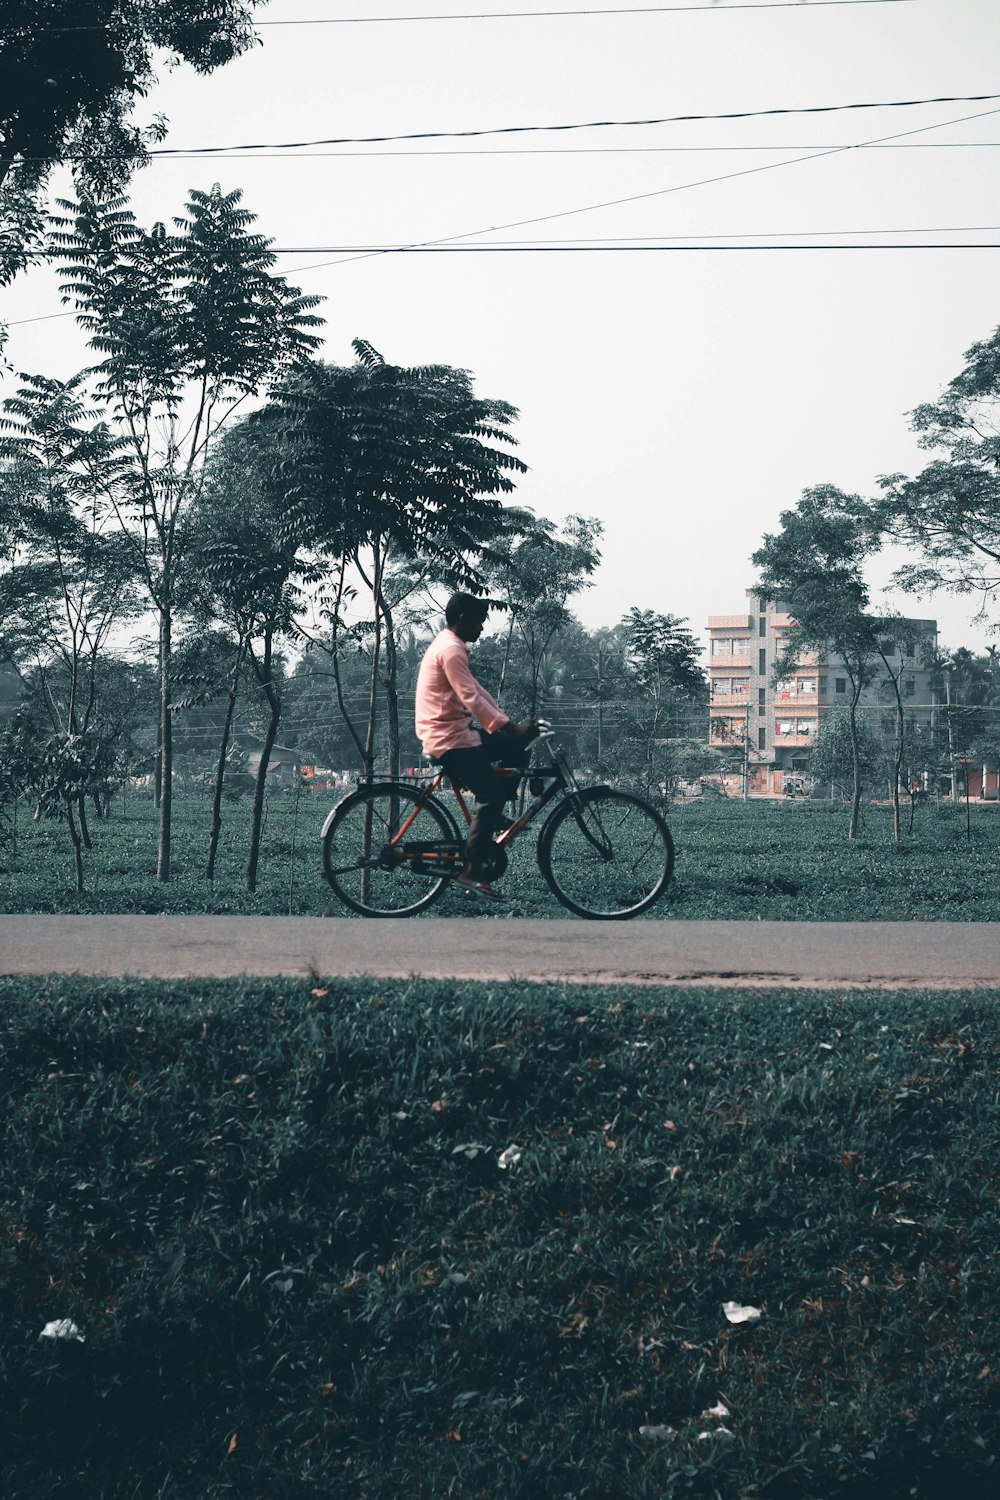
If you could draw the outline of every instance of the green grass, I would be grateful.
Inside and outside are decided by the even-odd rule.
[[[805,920],[1000,920],[1000,807],[987,805],[971,809],[971,838],[967,835],[964,806],[925,806],[918,811],[915,835],[897,846],[892,842],[888,808],[866,808],[861,838],[853,845],[846,840],[846,811],[841,804],[716,802],[680,807],[667,811],[677,849],[675,876],[667,896],[646,919],[703,918]],[[292,798],[276,794],[268,804],[258,893],[249,897],[244,887],[248,804],[228,805],[217,879],[210,885],[202,874],[207,837],[208,803],[191,797],[178,799],[174,829],[174,877],[168,885],[155,881],[156,814],[150,802],[131,801],[123,818],[118,803],[109,820],[90,819],[95,849],[86,856],[87,890],[81,897],[73,891],[70,847],[65,828],[53,823],[34,824],[22,811],[16,868],[0,862],[0,911],[243,913],[321,915],[331,895],[320,877],[319,836],[328,805],[325,798],[302,797],[292,857]],[[513,847],[511,867],[501,884],[509,900],[488,917],[566,917],[539,874],[534,855],[537,829],[533,828]],[[431,910],[433,915],[487,916],[482,910],[449,895]]]
[[[99,1500],[332,1497],[336,1500],[659,1500],[663,1497],[993,1496],[1000,1439],[998,1200],[1000,1196],[1000,1017],[995,993],[643,990],[422,982],[146,983],[0,980],[3,1224],[0,1239],[0,1493],[12,1500],[83,1495]],[[73,1318],[85,1343],[39,1342],[44,1323]],[[757,1324],[729,1325],[721,1305],[730,1300],[764,1310]],[[498,1153],[515,1142],[524,1154],[514,1170],[499,1169]]]

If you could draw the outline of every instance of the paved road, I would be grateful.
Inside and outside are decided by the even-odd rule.
[[[523,979],[677,984],[694,983],[997,986],[1000,994],[1000,923],[796,923],[680,921],[603,922],[451,919],[393,920],[227,917],[118,916],[0,916],[0,974],[142,975],[168,978],[295,975],[405,977],[417,975],[493,980],[516,976]]]

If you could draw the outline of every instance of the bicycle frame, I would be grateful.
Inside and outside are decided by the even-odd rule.
[[[532,768],[517,772],[518,782],[528,777],[549,780],[552,784],[531,801],[522,814],[495,838],[495,842],[500,848],[509,845],[561,791],[568,787],[563,771],[557,765],[550,768]],[[466,826],[471,825],[472,815],[459,784],[441,769],[422,790],[419,801],[390,842],[389,848],[401,848],[403,839],[424,806],[447,780],[458,803]]]

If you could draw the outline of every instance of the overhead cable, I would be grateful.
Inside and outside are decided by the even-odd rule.
[[[213,155],[228,152],[254,152],[268,150],[293,150],[317,146],[377,144],[400,141],[434,139],[466,139],[510,134],[565,132],[588,129],[637,128],[668,124],[848,112],[860,110],[910,108],[948,102],[988,102],[1000,99],[1000,93],[969,96],[936,96],[914,99],[853,102],[845,104],[799,107],[770,107],[766,109],[708,113],[692,113],[663,117],[490,127],[456,131],[427,131],[359,137],[339,137],[286,142],[251,143],[191,148],[155,148],[148,152],[149,157]]]
[[[370,16],[295,18],[284,20],[253,20],[256,29],[333,25],[400,24],[420,22],[470,21],[628,15],[791,9],[802,11],[824,7],[916,3],[916,0],[814,0],[807,6],[800,0],[758,0],[758,4],[746,0],[713,0],[712,4],[559,9],[504,11],[488,11],[469,13],[393,14]],[[87,24],[0,28],[0,36],[22,36],[43,33],[71,33],[114,29],[110,24]],[[210,26],[212,22],[203,22],[202,27]]]
[[[344,159],[368,160],[382,158],[397,160],[430,157],[533,156],[619,154],[699,154],[780,152],[790,150],[937,150],[994,148],[1000,145],[1000,141],[974,142],[928,142],[845,145],[799,144],[674,146],[524,147],[417,149],[394,151],[313,151],[289,156],[280,150],[243,153],[237,151],[221,156],[218,160],[279,160],[286,164],[319,160]],[[171,160],[200,159],[200,153],[178,151]],[[95,153],[88,160],[104,159]]]

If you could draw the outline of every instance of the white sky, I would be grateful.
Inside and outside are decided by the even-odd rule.
[[[577,510],[605,521],[604,561],[594,588],[576,602],[586,625],[613,624],[632,604],[687,616],[698,631],[709,614],[739,610],[753,578],[749,555],[806,486],[826,482],[872,494],[879,473],[914,470],[924,460],[904,415],[958,373],[965,350],[1000,324],[1000,250],[742,253],[382,255],[302,271],[337,255],[282,255],[278,268],[303,289],[326,296],[326,359],[348,363],[351,337],[365,337],[394,363],[446,362],[472,370],[479,391],[518,406],[520,454],[531,467],[516,498],[555,519]],[[369,147],[330,147],[313,159],[158,159],[132,182],[133,209],[144,224],[178,213],[189,187],[241,187],[262,231],[285,248],[428,242],[647,192],[659,197],[470,239],[758,236],[787,243],[826,230],[834,241],[1000,241],[1000,98],[993,102]],[[991,93],[999,90],[1000,0],[938,0],[729,9],[703,1],[701,12],[262,27],[263,46],[205,80],[185,68],[167,74],[136,116],[168,115],[170,147],[184,148]],[[16,369],[66,376],[87,362],[84,343],[70,318],[13,326],[6,354]],[[257,20],[461,12],[463,0],[273,0]],[[896,602],[913,614],[938,617],[943,645],[984,643],[967,601],[938,597]],[[855,150],[699,187],[686,184],[986,112],[986,116],[904,138],[923,149]],[[0,315],[15,321],[60,310],[54,271],[26,274],[5,293]],[[518,154],[400,155],[413,149]],[[535,0],[535,6],[585,4],[589,0]],[[941,150],[946,142],[995,143]]]

